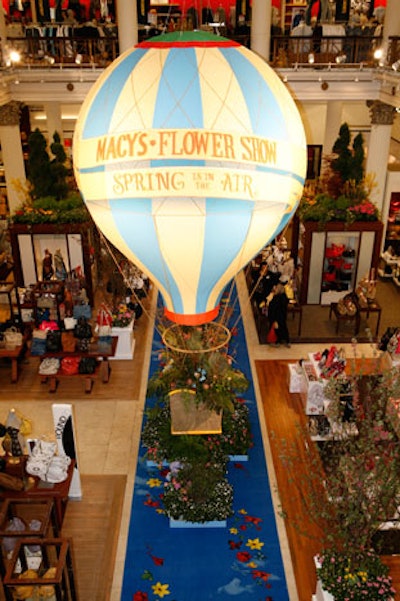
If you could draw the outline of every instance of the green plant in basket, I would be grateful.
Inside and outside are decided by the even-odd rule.
[[[243,372],[233,366],[233,359],[224,349],[211,352],[194,353],[177,352],[167,348],[160,355],[161,366],[149,380],[147,393],[149,397],[154,396],[164,398],[171,391],[177,389],[187,389],[196,391],[196,401],[205,405],[209,409],[217,411],[224,410],[232,411],[236,393],[244,392],[248,387],[249,383]]]

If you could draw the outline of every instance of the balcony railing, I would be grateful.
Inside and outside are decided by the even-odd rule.
[[[8,37],[6,47],[1,48],[2,69],[12,66],[10,59],[10,50],[17,50],[22,59],[18,66],[19,68],[42,67],[50,68],[68,66],[104,68],[119,56],[118,37],[87,37],[75,35],[69,36],[44,36],[37,37]],[[270,65],[279,68],[293,68],[300,64],[313,63],[321,66],[330,64],[345,65],[363,64],[366,68],[382,66],[373,54],[382,44],[382,38],[370,36],[324,36],[317,40],[312,37],[297,37],[280,35],[271,37],[270,56]],[[385,65],[389,67],[400,60],[400,37],[390,37]],[[238,43],[250,47],[250,36],[232,36]]]

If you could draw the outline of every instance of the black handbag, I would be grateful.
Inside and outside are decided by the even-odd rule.
[[[92,337],[92,328],[85,317],[79,317],[76,324],[74,332],[75,337],[79,339],[91,339]]]
[[[79,373],[82,374],[93,374],[95,371],[97,365],[97,361],[96,358],[92,357],[84,357],[80,359],[79,366]]]
[[[46,337],[46,352],[53,353],[58,352],[62,350],[61,333],[59,330],[49,330]]]

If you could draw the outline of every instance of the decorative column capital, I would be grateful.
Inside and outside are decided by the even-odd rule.
[[[371,123],[379,125],[392,125],[394,120],[396,109],[390,105],[378,100],[367,100],[366,104],[370,110]]]
[[[0,106],[0,126],[19,125],[20,121],[20,114],[23,104],[22,102],[16,101],[11,101],[6,104]]]

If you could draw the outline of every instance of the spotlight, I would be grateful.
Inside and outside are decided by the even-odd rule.
[[[398,71],[400,70],[400,60],[398,60],[392,64],[392,69],[397,72]]]
[[[73,91],[74,89],[74,84],[71,82],[69,82],[66,87],[67,87],[68,92],[69,91]]]
[[[344,54],[340,54],[336,56],[335,60],[337,64],[342,64],[346,62],[346,55]]]
[[[77,54],[75,58],[75,63],[79,65],[83,62],[82,61],[83,58],[81,54]]]
[[[383,48],[377,48],[374,52],[374,59],[379,61],[382,57],[383,58],[384,53]]]
[[[315,57],[313,53],[309,53],[308,56],[308,62],[309,64],[313,64],[315,61]]]
[[[12,63],[17,63],[21,60],[21,56],[19,52],[15,50],[11,50],[10,53],[10,59]]]
[[[46,55],[45,54],[44,59],[49,65],[53,65],[55,62],[55,58],[51,56]]]

